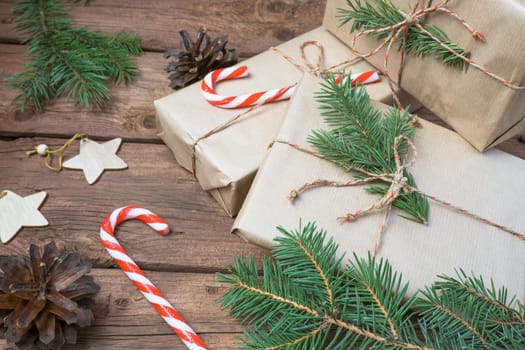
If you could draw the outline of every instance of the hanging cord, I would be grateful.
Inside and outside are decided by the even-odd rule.
[[[62,169],[63,159],[64,153],[68,148],[75,140],[80,139],[84,140],[88,138],[88,134],[84,133],[77,133],[72,137],[63,145],[59,148],[55,150],[49,150],[48,146],[44,144],[41,144],[26,152],[27,155],[30,156],[34,154],[38,154],[45,157],[45,166],[49,169],[53,171],[60,172]],[[53,157],[58,155],[58,165],[53,167],[52,163]]]

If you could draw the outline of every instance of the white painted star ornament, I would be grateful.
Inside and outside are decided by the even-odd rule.
[[[8,242],[19,232],[22,227],[40,227],[48,225],[48,221],[38,209],[42,204],[48,194],[43,191],[24,197],[10,191],[6,190],[0,193],[0,239],[4,244]]]
[[[106,170],[114,170],[127,168],[127,164],[120,158],[116,154],[122,142],[122,138],[116,138],[101,144],[98,143],[87,138],[82,138],[80,142],[80,154],[63,163],[63,167],[69,169],[74,169],[83,170],[86,179],[89,184],[93,184],[102,174]]]

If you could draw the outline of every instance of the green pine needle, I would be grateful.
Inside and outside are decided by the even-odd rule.
[[[497,290],[492,283],[488,288],[481,277],[469,276],[459,269],[457,279],[443,275],[434,284],[412,297],[407,296],[407,285],[386,260],[369,256],[365,259],[355,256],[345,265],[344,258],[337,254],[338,246],[332,239],[326,241],[326,232],[317,228],[315,224],[309,223],[297,230],[278,229],[281,234],[273,251],[273,258],[262,258],[262,277],[253,255],[246,260],[236,257],[232,266],[227,267],[227,274],[217,273],[219,283],[232,287],[221,299],[222,308],[229,308],[231,314],[247,325],[243,342],[243,349],[301,350],[310,349],[365,349],[369,350],[400,349],[439,350],[458,349],[506,349],[523,350],[525,343],[525,322],[519,310],[512,309],[515,298],[508,299],[505,288]]]
[[[78,105],[87,107],[92,106],[101,107],[110,97],[106,83],[110,79],[116,83],[126,83],[133,80],[138,70],[130,55],[141,55],[141,41],[138,36],[125,33],[112,36],[101,32],[92,32],[82,28],[73,28],[62,3],[58,0],[18,0],[12,11],[17,14],[16,27],[19,32],[27,37],[25,43],[28,47],[28,52],[33,61],[26,65],[26,70],[10,77],[6,78],[6,85],[11,88],[21,90],[20,94],[16,96],[14,102],[20,102],[22,112],[30,102],[36,110],[42,110],[45,104],[52,98],[63,95]]]
[[[515,298],[508,299],[508,291],[504,288],[496,290],[491,280],[490,287],[486,287],[482,277],[469,277],[461,268],[457,273],[457,279],[446,276],[439,276],[439,280],[433,286],[422,291],[424,298],[419,300],[415,307],[420,309],[421,318],[433,332],[438,333],[445,338],[451,336],[460,339],[461,343],[465,344],[474,349],[525,349],[525,322],[519,311],[512,309],[511,305],[515,304]]]
[[[324,120],[331,129],[313,131],[308,141],[322,156],[349,171],[358,171],[362,170],[378,175],[386,173],[393,174],[396,169],[393,148],[395,140],[398,136],[411,137],[415,130],[413,124],[415,116],[394,107],[383,113],[372,107],[370,99],[365,89],[358,87],[353,87],[349,79],[343,84],[338,84],[334,77],[328,77],[322,85],[317,97]],[[426,197],[416,193],[401,193],[392,204],[403,211],[403,217],[421,223],[426,223],[428,219],[429,205]],[[388,188],[382,184],[375,184],[367,187],[367,192],[384,195]],[[398,146],[398,151],[401,158],[408,152],[408,144],[404,139]],[[416,187],[415,179],[405,169],[404,174],[410,187]],[[358,173],[357,178],[367,177]]]
[[[338,9],[338,17],[342,26],[352,21],[351,31],[363,31],[387,27],[401,22],[405,20],[405,16],[392,4],[390,0],[347,0],[347,8],[342,8]],[[469,65],[465,60],[452,53],[433,39],[426,33],[414,25],[410,25],[406,35],[406,44],[405,49],[407,53],[412,53],[418,56],[427,56],[432,55],[445,64],[455,68],[466,70]],[[444,44],[464,57],[469,58],[470,54],[466,52],[463,48],[454,43],[450,42],[446,34],[436,26],[427,24],[421,24],[424,28]],[[370,34],[370,35],[380,40],[386,39],[390,34],[389,30]],[[399,49],[402,49],[401,45],[403,38],[402,32],[395,41],[399,44]]]

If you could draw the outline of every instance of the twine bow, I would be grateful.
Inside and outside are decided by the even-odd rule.
[[[440,12],[452,17],[465,27],[472,37],[478,40],[487,41],[481,32],[475,30],[460,16],[446,7],[450,0],[444,0],[438,4],[430,6],[432,1],[428,1],[428,6],[422,6],[423,0],[418,0],[410,13],[406,13],[398,9],[396,10],[404,16],[404,20],[395,24],[384,27],[360,31],[353,37],[351,44],[351,49],[353,53],[362,58],[367,58],[377,53],[386,46],[386,51],[383,66],[383,73],[388,79],[392,91],[395,92],[388,69],[389,55],[391,48],[397,39],[401,34],[401,62],[397,82],[400,84],[406,55],[405,49],[407,44],[408,30],[411,26],[415,26],[443,48],[466,63],[504,85],[514,90],[524,90],[525,86],[520,86],[494,73],[488,69],[462,54],[453,49],[426,29],[420,22],[428,16]],[[387,37],[381,41],[379,45],[369,52],[363,53],[356,49],[358,39],[362,36],[385,32],[389,33]],[[394,97],[398,105],[401,106],[400,102],[394,92]]]
[[[319,179],[304,184],[298,189],[291,190],[288,199],[292,202],[299,197],[299,195],[307,190],[317,187],[327,186],[336,187],[346,187],[364,185],[372,182],[381,181],[389,183],[390,185],[383,197],[374,203],[363,209],[348,213],[339,218],[343,224],[379,210],[385,210],[385,214],[376,234],[374,241],[374,245],[373,252],[376,253],[379,248],[381,241],[394,201],[403,193],[408,194],[417,193],[426,197],[461,214],[465,215],[485,224],[495,227],[512,235],[522,240],[525,240],[525,235],[473,213],[463,208],[454,205],[437,197],[424,192],[419,189],[409,185],[408,180],[404,175],[407,168],[411,167],[415,163],[417,156],[417,149],[410,139],[404,136],[397,136],[394,141],[392,147],[396,167],[393,173],[376,174],[360,169],[352,169],[366,176],[365,178],[358,179],[342,182]],[[274,141],[281,143],[286,144],[299,151],[330,161],[317,152],[306,149],[294,144],[283,141]],[[399,154],[400,143],[404,141],[410,150],[402,160]]]

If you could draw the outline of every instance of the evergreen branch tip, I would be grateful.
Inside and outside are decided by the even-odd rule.
[[[227,268],[228,274],[218,274],[219,282],[232,288],[221,297],[222,308],[228,307],[233,316],[247,323],[243,348],[250,349],[412,349],[428,350],[463,349],[469,344],[474,348],[509,349],[523,349],[525,337],[525,325],[522,315],[503,297],[507,290],[486,285],[481,277],[469,276],[459,269],[455,278],[440,274],[438,281],[413,296],[407,296],[407,285],[386,260],[369,256],[364,259],[354,255],[344,267],[336,253],[338,245],[312,222],[295,230],[278,229],[280,234],[273,249],[273,259],[263,258],[261,277],[254,256],[246,260],[235,257],[234,265]],[[333,304],[327,305],[325,280],[329,281]]]
[[[126,83],[133,80],[139,70],[129,55],[137,56],[141,54],[141,39],[136,35],[125,33],[111,35],[82,28],[73,28],[64,5],[58,0],[37,1],[33,0],[18,0],[13,8],[13,13],[17,16],[15,22],[17,31],[27,38],[23,41],[28,47],[28,52],[32,60],[27,64],[24,71],[6,78],[5,83],[9,88],[21,90],[12,103],[19,103],[22,111],[30,104],[37,110],[42,110],[47,102],[56,97],[64,95],[76,105],[87,107],[100,107],[110,99],[109,88],[105,85],[111,80],[116,83]]]

